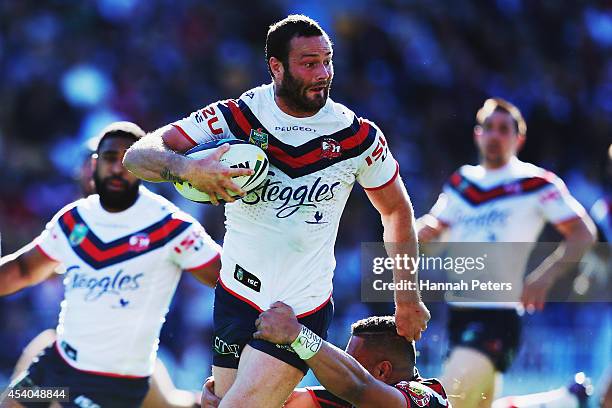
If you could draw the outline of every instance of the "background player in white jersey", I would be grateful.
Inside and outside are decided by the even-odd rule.
[[[550,223],[564,236],[564,243],[538,266],[523,279],[528,253],[514,256],[503,274],[519,292],[522,303],[528,308],[542,309],[551,286],[568,268],[575,263],[595,240],[595,228],[585,210],[570,194],[561,180],[553,174],[531,164],[520,161],[516,156],[525,141],[526,124],[518,108],[502,98],[487,99],[477,114],[474,138],[480,154],[480,164],[476,166],[463,166],[451,176],[438,200],[429,213],[418,220],[417,225],[420,242],[427,242],[442,237],[450,242],[535,242],[546,222]],[[491,405],[495,391],[495,374],[506,370],[517,353],[520,335],[520,323],[515,303],[476,303],[453,303],[449,309],[449,326],[451,349],[442,380],[455,407],[487,407]]]
[[[157,349],[159,332],[182,270],[188,270],[209,286],[214,286],[220,267],[220,249],[209,237],[199,223],[163,198],[148,191],[121,165],[124,152],[145,133],[136,125],[126,122],[117,122],[104,129],[93,164],[97,194],[77,201],[61,209],[39,237],[15,253],[2,258],[0,262],[0,295],[6,295],[45,280],[60,266],[67,272],[64,281],[66,291],[57,329],[57,341],[11,384],[11,388],[30,387],[70,387],[70,402],[62,405],[71,406],[88,403],[99,406],[126,407],[139,406],[148,389],[148,377],[152,373]]]
[[[294,353],[262,340],[252,339],[258,314],[279,299],[293,307],[300,321],[324,338],[333,312],[331,299],[333,271],[335,267],[333,248],[342,211],[355,180],[365,187],[369,198],[380,213],[385,230],[384,241],[407,243],[411,257],[416,255],[416,239],[410,202],[383,135],[375,125],[328,98],[333,72],[331,43],[326,33],[312,20],[303,16],[291,16],[270,27],[266,42],[266,58],[273,83],[247,91],[238,99],[214,103],[173,124],[162,128],[135,144],[126,154],[125,165],[138,176],[151,181],[187,180],[195,187],[210,194],[216,193],[229,204],[225,207],[227,232],[225,236],[221,275],[215,298],[215,352],[213,357],[216,394],[224,397],[222,405],[272,407],[281,405],[309,368]],[[259,188],[235,204],[224,189],[238,190],[228,177],[248,172],[223,168],[217,160],[228,147],[222,147],[211,157],[201,160],[188,159],[179,154],[199,143],[228,137],[237,138],[256,144],[266,150],[270,163],[268,178]],[[430,315],[415,291],[396,292],[396,317],[398,332],[411,340],[419,337]],[[396,279],[415,280],[409,271],[400,271]]]

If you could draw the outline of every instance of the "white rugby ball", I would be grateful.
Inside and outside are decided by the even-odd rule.
[[[197,145],[185,153],[187,157],[195,159],[201,159],[211,154],[218,147],[226,143],[231,145],[229,150],[221,157],[220,162],[225,165],[232,168],[249,168],[254,170],[253,174],[249,176],[241,176],[233,177],[232,181],[248,193],[258,187],[265,179],[268,173],[269,166],[268,159],[264,151],[260,147],[238,139],[224,139]],[[184,197],[192,201],[203,203],[211,203],[209,195],[194,188],[187,182],[174,182],[175,189]],[[234,198],[241,198],[238,194],[229,194]]]

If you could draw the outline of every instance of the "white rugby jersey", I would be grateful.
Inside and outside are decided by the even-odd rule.
[[[219,257],[220,248],[208,235],[199,223],[164,198],[141,186],[139,197],[133,206],[122,212],[110,213],[102,208],[98,195],[92,195],[66,206],[56,214],[36,241],[38,248],[51,259],[61,262],[65,270],[65,297],[62,303],[57,330],[57,349],[66,362],[77,369],[102,374],[139,377],[152,375],[159,341],[159,334],[182,270],[197,269]]]
[[[230,292],[260,310],[265,310],[275,301],[282,301],[292,306],[299,317],[316,310],[331,297],[333,271],[335,267],[334,246],[340,218],[355,180],[367,189],[375,189],[383,187],[394,180],[400,169],[390,153],[383,134],[373,123],[358,117],[344,106],[329,99],[321,110],[311,117],[297,118],[284,113],[275,103],[273,84],[268,84],[245,92],[239,99],[216,102],[173,124],[193,145],[223,138],[238,138],[260,146],[267,154],[270,164],[268,177],[260,187],[241,200],[225,205],[226,231],[222,261],[221,284]]]
[[[514,157],[502,168],[491,170],[479,165],[475,166],[467,165],[463,166],[451,176],[430,213],[449,227],[443,239],[449,242],[502,242],[535,243],[546,222],[557,224],[582,216],[587,212],[570,194],[562,180],[552,173]],[[503,278],[503,282],[511,282],[517,301],[522,289],[523,279],[529,254],[528,248],[522,246],[523,251],[512,254],[512,262],[507,264],[507,268],[499,273]]]

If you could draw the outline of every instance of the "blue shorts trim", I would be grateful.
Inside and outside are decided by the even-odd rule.
[[[260,313],[258,309],[228,292],[222,285],[218,284],[215,290],[215,297],[213,317],[214,323],[213,366],[237,369],[241,353],[247,344],[256,349],[285,362],[290,365],[299,369],[306,375],[308,369],[306,363],[298,357],[296,353],[287,345],[277,345],[263,340],[253,339],[252,335],[256,331],[255,322]],[[312,313],[298,319],[298,321],[326,340],[334,311],[333,299],[331,298]]]

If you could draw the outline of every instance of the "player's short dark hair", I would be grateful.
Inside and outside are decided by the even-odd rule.
[[[113,137],[121,137],[132,138],[134,142],[145,136],[144,130],[134,123],[126,121],[117,121],[119,122],[114,122],[105,127],[96,137],[98,139],[96,145],[96,153],[99,153],[99,150],[104,140]]]
[[[384,350],[384,353],[393,356],[400,358],[407,363],[413,368],[416,363],[416,353],[414,341],[409,341],[398,335],[394,316],[372,316],[355,322],[351,326],[351,332],[352,336],[360,337],[366,341],[367,347],[375,349]]]
[[[502,98],[496,97],[487,99],[477,113],[476,118],[477,123],[482,126],[487,118],[495,111],[507,113],[512,117],[515,127],[515,131],[519,134],[526,135],[527,129],[526,123],[519,109],[512,103]]]
[[[269,61],[271,57],[277,58],[283,65],[286,69],[288,66],[288,58],[290,47],[290,41],[296,37],[312,37],[325,36],[329,42],[329,37],[316,21],[304,15],[293,14],[271,25],[267,33],[265,51],[266,62],[271,76],[273,76],[270,66]]]

